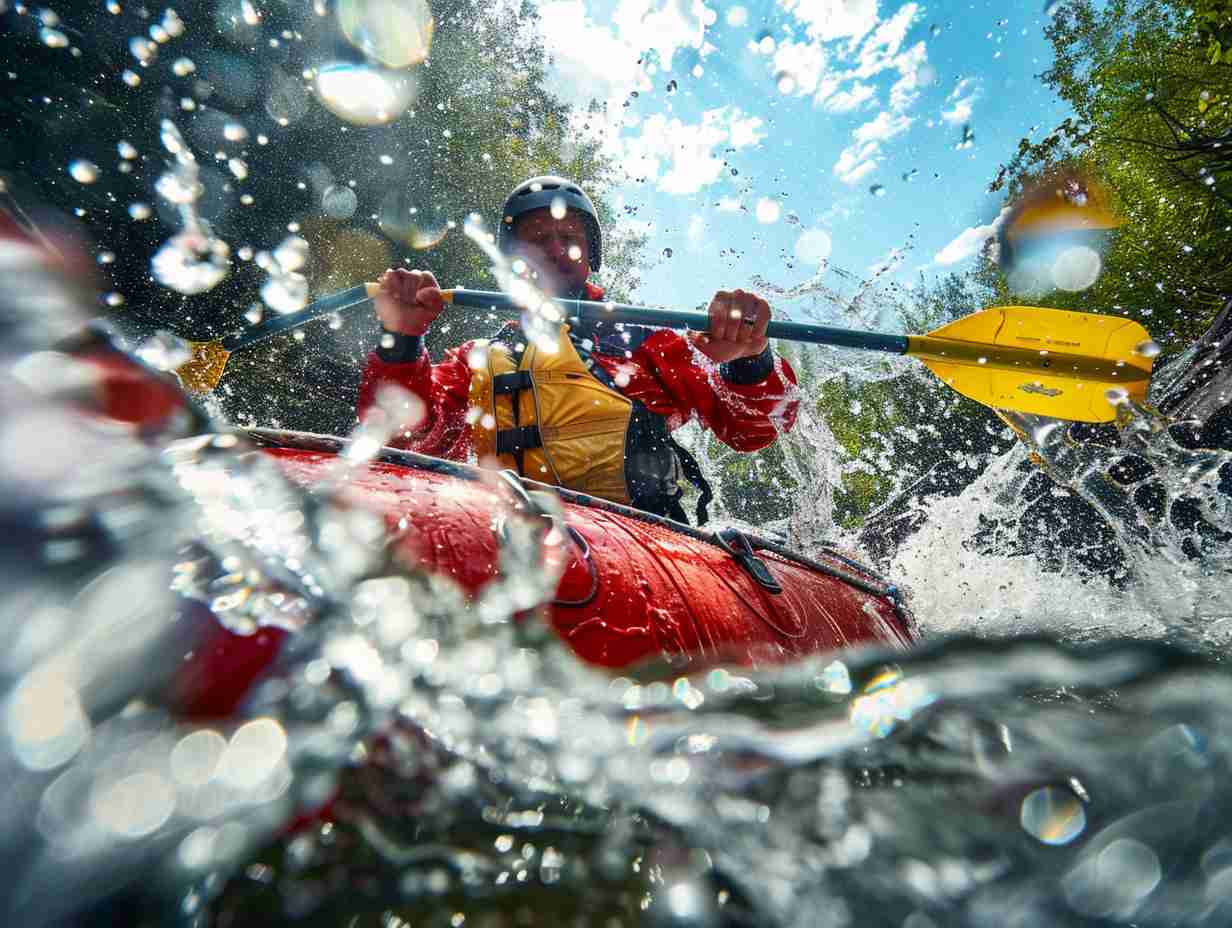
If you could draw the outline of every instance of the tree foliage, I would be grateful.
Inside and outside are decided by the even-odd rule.
[[[1005,190],[1011,200],[1034,184],[1047,184],[1061,166],[1100,179],[1111,191],[1125,224],[1113,237],[1105,255],[1102,275],[1095,285],[1080,293],[1060,291],[1032,298],[1034,303],[1099,312],[1119,311],[1145,323],[1156,339],[1169,348],[1180,348],[1201,334],[1232,291],[1232,252],[1226,246],[1232,221],[1232,63],[1224,56],[1230,19],[1227,0],[1112,0],[1106,3],[1076,0],[1062,7],[1047,29],[1056,61],[1041,77],[1076,111],[1040,142],[1024,139],[991,187]],[[1004,278],[997,287],[997,298],[1012,302],[1020,296]]]
[[[566,173],[587,187],[609,229],[616,220],[603,195],[615,178],[613,167],[576,122],[581,117],[553,92],[537,30],[526,27],[538,14],[534,3],[492,5],[476,0],[434,0],[435,31],[430,57],[408,71],[418,94],[403,115],[385,125],[359,125],[341,119],[314,97],[313,70],[330,61],[362,63],[363,57],[342,39],[334,17],[315,15],[312,4],[259,4],[261,27],[247,27],[242,18],[216,19],[216,3],[187,0],[175,4],[186,31],[161,46],[146,68],[135,64],[128,39],[148,33],[151,13],[132,3],[113,16],[102,3],[64,12],[62,28],[81,55],[40,42],[35,15],[14,18],[22,33],[9,43],[11,75],[0,109],[9,131],[0,143],[0,168],[15,188],[68,214],[80,209],[89,236],[117,259],[102,270],[126,301],[110,315],[134,341],[163,328],[194,341],[215,338],[250,326],[266,274],[239,256],[240,246],[271,250],[294,231],[310,244],[307,273],[315,297],[374,277],[388,265],[430,268],[445,285],[494,288],[485,257],[461,232],[466,217],[477,213],[492,230],[505,196],[521,180],[539,173]],[[339,432],[352,426],[358,374],[379,333],[370,312],[308,325],[300,338],[280,337],[233,356],[217,395],[226,414],[240,421]],[[172,119],[196,153],[204,191],[197,207],[217,235],[233,246],[230,277],[203,295],[184,297],[150,280],[150,257],[179,228],[176,213],[153,190],[170,157],[159,141],[160,119]],[[623,298],[635,288],[639,237],[610,235],[605,243],[605,278]],[[435,350],[492,329],[492,320],[461,314],[440,324],[429,347]],[[67,177],[67,165],[80,157],[100,166],[100,181],[84,187]],[[328,215],[322,200],[329,189],[355,199],[354,214]],[[126,211],[134,201],[154,205],[158,218],[138,223]],[[128,141],[140,153],[121,174],[116,145]],[[227,122],[243,125],[248,137],[239,142],[223,139]],[[226,167],[231,157],[243,158],[248,175],[237,179]],[[126,67],[141,81],[133,87],[120,79]]]

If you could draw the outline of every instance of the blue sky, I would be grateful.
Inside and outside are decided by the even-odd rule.
[[[640,300],[665,305],[694,306],[719,287],[747,286],[755,274],[785,289],[815,277],[828,243],[830,264],[868,278],[889,261],[882,278],[908,284],[920,275],[964,269],[1000,211],[1001,197],[986,193],[987,183],[1034,125],[1045,133],[1069,112],[1035,77],[1051,64],[1042,3],[1023,6],[992,2],[901,3],[872,0],[784,0],[708,6],[697,0],[543,0],[541,26],[562,95],[578,104],[592,97],[608,103],[608,122],[600,132],[606,147],[625,167],[630,179],[617,192],[617,204],[637,209],[630,217],[653,234]],[[964,146],[964,125],[974,134]]]

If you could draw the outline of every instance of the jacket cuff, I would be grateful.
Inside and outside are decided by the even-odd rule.
[[[768,346],[760,355],[745,357],[723,363],[720,367],[721,376],[727,383],[744,386],[758,384],[766,380],[774,369],[774,356],[771,348]]]
[[[416,361],[423,351],[423,336],[407,335],[384,331],[381,340],[376,350],[377,355],[384,363],[406,363]],[[385,346],[390,337],[393,341],[392,345]]]

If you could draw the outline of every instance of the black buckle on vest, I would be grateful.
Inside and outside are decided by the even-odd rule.
[[[498,430],[496,437],[496,453],[499,455],[520,453],[525,450],[542,447],[542,438],[537,424]]]
[[[770,572],[765,562],[756,555],[747,537],[737,529],[729,528],[714,532],[715,541],[726,551],[764,588],[774,594],[782,594],[782,587]]]
[[[494,395],[512,394],[524,390],[530,390],[534,385],[529,371],[517,371],[508,373],[497,374],[492,378]]]

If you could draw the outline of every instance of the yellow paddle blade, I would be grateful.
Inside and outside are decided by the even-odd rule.
[[[920,358],[941,380],[965,396],[991,407],[1081,422],[1112,422],[1116,416],[1115,402],[1126,396],[1140,402],[1145,400],[1157,347],[1141,324],[1124,318],[1045,308],[1014,306],[988,309],[953,322],[925,336],[909,336],[908,354]]]
[[[207,393],[214,389],[220,381],[231,353],[218,341],[210,342],[191,342],[192,357],[175,371],[181,382],[188,391],[199,394]]]

